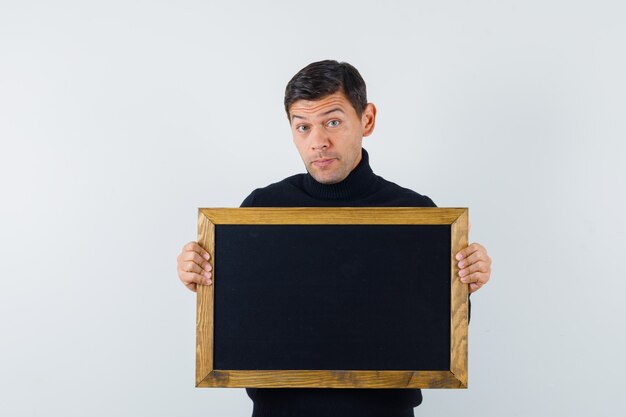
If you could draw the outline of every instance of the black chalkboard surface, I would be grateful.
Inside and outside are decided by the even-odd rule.
[[[197,386],[254,387],[466,387],[467,359],[467,287],[455,278],[457,271],[453,255],[467,244],[467,209],[399,208],[240,209],[200,209],[199,242],[210,252],[215,284],[198,290]]]

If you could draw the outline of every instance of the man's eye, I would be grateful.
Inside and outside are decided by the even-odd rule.
[[[340,122],[339,120],[332,120],[327,123],[327,126],[331,127],[335,127],[339,126]]]
[[[307,131],[308,129],[308,127],[303,125],[299,125],[301,126],[297,126],[296,130],[299,132],[303,133]]]

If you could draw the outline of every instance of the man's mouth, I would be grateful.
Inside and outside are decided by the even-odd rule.
[[[323,168],[328,166],[332,164],[336,159],[334,158],[321,158],[312,161],[312,165],[313,165],[319,168]]]

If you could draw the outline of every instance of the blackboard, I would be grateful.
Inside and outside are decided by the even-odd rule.
[[[448,387],[461,388],[467,386],[467,287],[458,281],[454,254],[467,244],[467,209],[414,208],[303,208],[265,209],[242,208],[238,209],[199,209],[199,242],[210,252],[215,285],[198,288],[197,386],[248,387]]]

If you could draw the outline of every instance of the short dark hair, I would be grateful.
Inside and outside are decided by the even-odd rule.
[[[288,118],[291,105],[298,100],[317,100],[339,91],[343,92],[354,108],[358,116],[361,116],[367,104],[366,84],[357,69],[348,63],[334,60],[325,60],[312,63],[300,70],[289,82],[286,87],[284,100],[284,104]]]

